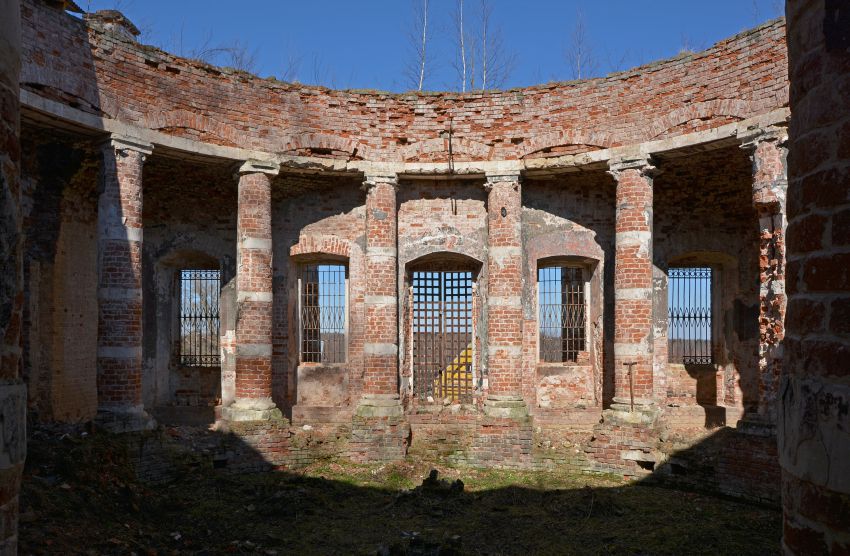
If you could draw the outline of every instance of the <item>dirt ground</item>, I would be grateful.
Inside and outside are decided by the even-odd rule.
[[[39,431],[32,434],[21,496],[20,554],[265,554],[443,554],[777,554],[781,532],[780,511],[707,495],[625,483],[616,477],[608,476],[447,468],[422,462],[385,465],[356,465],[344,462],[323,462],[301,471],[236,475],[214,467],[209,457],[187,455],[175,463],[176,472],[168,482],[156,485],[137,481],[126,446],[105,435]],[[427,479],[434,468],[437,479]]]

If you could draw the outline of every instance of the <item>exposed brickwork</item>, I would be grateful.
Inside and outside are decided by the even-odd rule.
[[[365,293],[365,322],[364,371],[363,394],[389,395],[398,394],[398,336],[397,269],[397,182],[395,177],[368,177],[365,186],[367,191],[366,208],[366,274],[368,278]]]
[[[846,2],[833,0],[787,1],[789,64],[792,79],[791,100],[793,111],[790,127],[786,288],[788,296],[788,315],[785,334],[778,431],[780,462],[783,470],[784,550],[788,554],[850,553],[850,460],[846,457],[850,438],[850,340],[846,307],[850,304],[850,256],[847,251],[849,233],[847,215],[850,199],[850,10]]]
[[[236,400],[272,399],[272,324],[273,316],[272,293],[272,235],[271,212],[271,180],[269,175],[261,172],[242,173],[239,179],[238,218],[237,230],[238,242],[236,344]]]
[[[655,168],[647,161],[612,162],[611,169],[617,181],[616,200],[616,241],[614,291],[615,302],[614,317],[614,396],[622,403],[628,402],[631,394],[642,403],[650,403],[654,396],[653,383],[653,350],[652,263],[653,183],[652,178]],[[628,372],[627,362],[634,362],[631,381]]]
[[[523,270],[521,221],[522,213],[520,176],[489,176],[487,181],[488,195],[487,205],[488,213],[488,306],[487,313],[488,351],[487,366],[489,391],[490,395],[520,397],[522,392],[522,328],[523,324],[521,299],[523,278]]]
[[[104,145],[101,174],[102,189],[98,207],[98,353],[97,361],[98,377],[98,410],[125,412],[142,406],[142,167],[145,157],[150,151],[120,140],[113,140]]]
[[[339,157],[373,160],[448,160],[448,142],[441,136],[452,119],[454,159],[516,159],[587,144],[588,150],[689,133],[743,119],[787,104],[787,72],[783,21],[779,20],[721,42],[702,53],[680,57],[607,77],[578,83],[543,85],[518,91],[428,94],[401,94],[337,91],[260,79],[186,60],[102,31],[97,21],[83,22],[31,0],[24,2],[24,81],[41,94],[63,100],[72,99],[83,109],[167,133],[224,145],[235,145],[271,152],[301,154],[319,151],[337,151]],[[239,110],[221,110],[233,98],[239,98]],[[134,99],[131,110],[124,106],[125,99]]]

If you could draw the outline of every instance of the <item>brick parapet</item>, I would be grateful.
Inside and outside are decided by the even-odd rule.
[[[448,142],[437,135],[445,129],[434,126],[451,114],[453,123],[453,160],[507,160],[624,145],[701,131],[769,112],[787,105],[788,92],[784,24],[780,19],[725,40],[704,51],[592,80],[553,84],[501,92],[398,94],[369,91],[337,91],[264,79],[182,58],[107,31],[98,22],[83,22],[37,0],[23,2],[24,82],[40,95],[78,106],[83,110],[178,137],[196,138],[207,143],[289,154],[317,153],[342,160],[360,159],[381,161],[448,160]]]

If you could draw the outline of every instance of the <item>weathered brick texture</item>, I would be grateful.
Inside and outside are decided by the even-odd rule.
[[[398,395],[398,331],[397,264],[397,205],[396,194],[398,185],[396,177],[368,177],[364,185],[366,192],[366,274],[365,308],[366,312],[365,329],[363,394]]]
[[[779,388],[780,404],[778,421],[779,457],[783,472],[783,495],[784,517],[783,549],[787,554],[850,554],[850,460],[847,456],[850,443],[850,340],[847,308],[850,304],[850,256],[847,252],[849,232],[846,215],[850,206],[850,90],[850,7],[842,0],[787,1],[792,113],[789,152],[787,284],[788,316],[784,341],[783,377]]]
[[[19,88],[21,39],[20,31],[19,4],[14,0],[2,0],[0,4],[0,266],[4,270],[0,274],[0,417],[3,423],[3,441],[0,447],[0,513],[2,520],[0,531],[0,553],[17,554],[18,497],[22,469],[26,453],[26,389],[20,382],[22,309],[23,289],[20,159],[20,119]]]
[[[487,261],[488,281],[487,311],[488,333],[488,382],[490,395],[520,397],[522,392],[522,297],[523,271],[521,221],[522,214],[521,201],[521,183],[518,175],[506,176],[488,176],[486,186],[489,191],[487,203],[488,215],[488,257]]]
[[[616,199],[614,296],[615,300],[614,321],[614,398],[623,403],[630,402],[631,395],[642,404],[650,403],[653,398],[653,281],[652,264],[653,240],[652,235],[653,213],[653,176],[655,169],[648,160],[616,161],[611,164],[611,171],[617,180]],[[635,363],[630,380],[626,363]]]
[[[272,399],[272,325],[273,319],[271,189],[271,177],[263,172],[249,170],[240,175],[238,193],[237,246],[237,292],[235,394],[237,400]]]
[[[101,187],[98,209],[98,350],[97,362],[98,376],[98,410],[125,412],[142,407],[142,168],[146,156],[150,154],[149,146],[115,138],[104,145],[102,150]]]

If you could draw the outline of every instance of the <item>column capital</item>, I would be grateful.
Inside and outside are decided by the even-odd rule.
[[[262,173],[270,176],[274,176],[278,175],[280,168],[280,164],[276,162],[257,159],[248,159],[239,167],[238,172],[240,176],[245,174]]]
[[[608,164],[609,169],[608,173],[618,180],[620,175],[623,171],[633,169],[637,170],[643,175],[647,177],[652,178],[658,175],[662,172],[656,165],[656,161],[648,154],[640,154],[642,155],[625,156],[609,159]]]
[[[144,156],[149,156],[153,151],[153,144],[138,138],[126,135],[118,134],[113,134],[103,143],[103,150],[114,150],[120,152],[132,151],[141,153]]]
[[[494,185],[498,183],[512,183],[516,187],[521,183],[521,172],[518,170],[501,170],[497,171],[488,172],[485,174],[486,180],[484,184],[485,191],[491,191]]]
[[[784,147],[788,140],[788,129],[783,127],[771,126],[763,128],[760,127],[746,130],[746,132],[739,134],[738,137],[741,141],[740,147],[746,150],[753,151],[761,144],[765,142],[775,142],[780,146]]]
[[[365,174],[362,186],[362,189],[367,192],[374,187],[380,184],[388,184],[397,190],[398,186],[398,175],[394,173],[382,173],[378,174]]]

